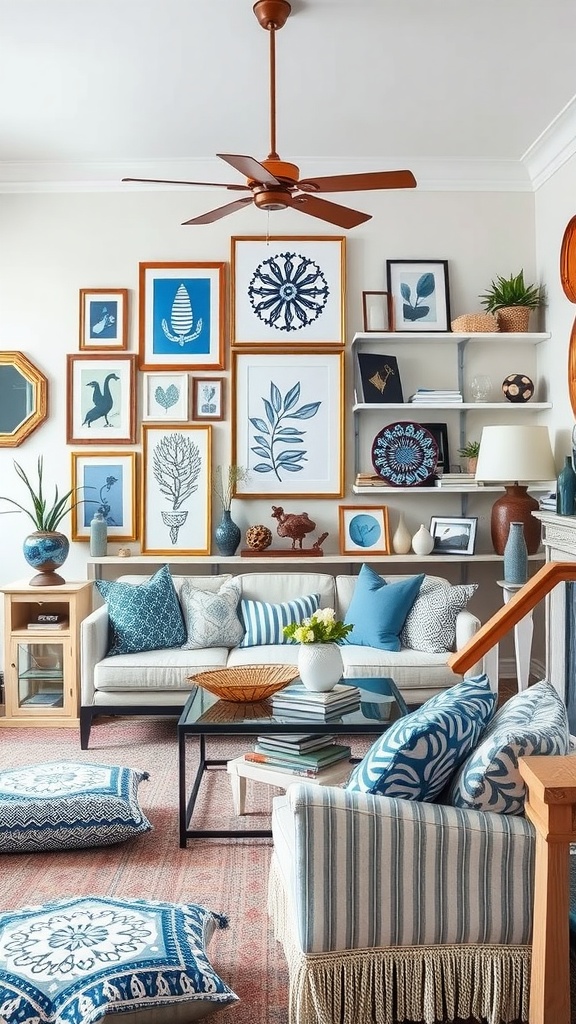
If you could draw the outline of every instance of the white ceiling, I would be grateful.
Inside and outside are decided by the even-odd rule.
[[[298,163],[303,177],[321,173],[410,167],[433,188],[435,179],[504,180],[531,187],[524,154],[575,95],[576,2],[566,0],[293,0],[292,15],[277,37],[278,122],[277,147],[281,157]],[[218,152],[249,154],[261,160],[268,154],[268,36],[253,16],[250,0],[0,0],[0,186],[3,191],[57,187],[135,187],[119,184],[122,175],[174,177],[240,182],[240,175],[214,156]]]

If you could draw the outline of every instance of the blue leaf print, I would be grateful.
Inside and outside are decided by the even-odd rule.
[[[287,412],[295,405],[298,400],[300,396],[300,384],[298,381],[287,393],[284,400],[284,410]]]
[[[154,395],[157,403],[166,411],[178,402],[180,394],[178,388],[173,383],[165,390],[162,386],[158,386],[155,390]]]
[[[435,289],[435,279],[433,273],[424,273],[419,279],[416,286],[416,290],[418,298],[425,298],[431,295]]]
[[[250,417],[250,422],[259,430],[266,434],[269,434],[269,429],[267,424],[262,420],[258,418]]]
[[[300,381],[293,385],[283,397],[281,391],[272,380],[270,386],[270,398],[261,398],[268,424],[258,416],[249,417],[249,421],[258,433],[252,435],[255,444],[249,450],[264,460],[252,467],[254,472],[265,474],[273,472],[278,480],[282,481],[281,471],[290,473],[299,472],[303,469],[303,463],[307,461],[307,451],[300,447],[297,451],[293,447],[303,445],[306,432],[286,424],[285,419],[305,420],[313,418],[322,404],[320,401],[304,404],[300,408],[296,408],[301,392]]]
[[[271,403],[273,408],[276,413],[280,412],[282,405],[282,397],[280,391],[276,385],[272,381],[270,389],[270,397]]]
[[[415,300],[412,302],[412,290],[407,282],[400,283],[400,293],[403,300],[403,316],[405,321],[412,322],[424,319],[430,313],[430,305],[421,305],[421,301],[434,293],[435,289],[435,278],[433,273],[428,272],[421,275],[416,282],[415,295]]]

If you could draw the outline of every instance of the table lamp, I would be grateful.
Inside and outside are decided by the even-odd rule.
[[[523,522],[528,555],[537,553],[541,538],[541,523],[530,514],[539,507],[538,502],[527,493],[527,485],[531,482],[556,480],[556,470],[547,426],[533,425],[484,426],[482,433],[475,479],[484,482],[497,482],[505,484],[505,492],[493,505],[491,517],[491,536],[494,549],[499,555],[503,554],[511,522]]]

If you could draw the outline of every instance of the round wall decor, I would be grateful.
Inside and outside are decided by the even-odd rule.
[[[524,403],[528,401],[533,397],[535,388],[533,381],[526,375],[522,374],[510,374],[504,380],[502,384],[502,390],[507,400],[516,403]]]
[[[438,461],[438,447],[433,434],[419,423],[410,421],[399,421],[387,425],[375,436],[372,446],[372,463],[377,474],[387,483],[392,486],[415,486],[425,484],[433,475]]]

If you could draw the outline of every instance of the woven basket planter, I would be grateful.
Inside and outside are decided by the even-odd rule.
[[[491,313],[473,313],[461,315],[451,322],[452,331],[458,333],[487,333],[498,332],[500,329],[497,317]]]
[[[519,306],[501,307],[497,312],[499,327],[501,332],[527,332],[529,327],[529,322],[531,310],[529,307]]]

